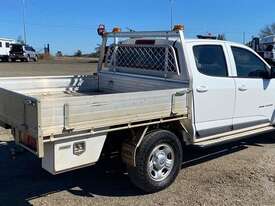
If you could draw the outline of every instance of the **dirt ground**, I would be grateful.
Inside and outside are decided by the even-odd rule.
[[[56,61],[42,61],[35,63],[23,63],[19,62],[13,63],[1,63],[0,61],[0,77],[19,76],[41,76],[45,75],[52,76],[58,75],[89,74],[96,72],[96,68],[97,64],[95,63],[90,63],[96,61],[93,59],[81,59],[77,61],[69,60],[64,61],[63,59],[59,59]]]
[[[113,205],[159,206],[168,205],[196,205],[200,206],[217,205],[261,205],[270,206],[275,205],[275,133],[258,135],[248,139],[212,148],[204,149],[190,147],[184,149],[184,160],[181,171],[175,183],[167,190],[154,194],[144,194],[133,186],[126,175],[119,167],[116,160],[102,162],[94,166],[55,176],[49,174],[41,168],[41,162],[30,153],[16,149],[14,144],[5,132],[0,137],[0,206],[32,205],[39,206],[57,206],[61,205],[72,206],[92,205],[90,206]],[[54,75],[87,74],[95,69],[95,64],[87,63],[43,63],[19,64],[0,64],[0,75],[5,76],[24,75]]]

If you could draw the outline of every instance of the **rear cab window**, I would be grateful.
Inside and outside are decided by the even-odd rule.
[[[228,70],[225,56],[224,52],[223,47],[222,45],[197,45],[193,47],[193,51],[198,71],[203,74],[208,76],[221,77],[228,77]]]

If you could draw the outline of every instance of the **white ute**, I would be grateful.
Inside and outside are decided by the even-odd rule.
[[[103,40],[97,74],[91,75],[36,77],[13,77],[0,79],[0,119],[2,126],[12,129],[16,143],[42,158],[42,167],[54,175],[94,164],[101,158],[109,154],[120,154],[128,169],[128,173],[133,183],[146,192],[156,192],[169,186],[176,178],[180,170],[182,162],[182,152],[187,145],[194,145],[205,147],[238,139],[251,135],[274,130],[275,77],[274,71],[256,52],[241,44],[215,40],[184,40],[183,27],[177,25],[173,31],[153,32],[121,32],[117,29],[110,33],[102,32]]]

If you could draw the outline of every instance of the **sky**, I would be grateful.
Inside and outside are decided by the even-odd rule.
[[[85,53],[91,53],[100,41],[96,31],[99,24],[105,24],[108,31],[117,25],[127,32],[127,27],[136,30],[166,30],[170,29],[170,0],[164,0],[91,0],[25,0],[25,5],[27,38],[27,42],[39,51],[42,50],[45,44],[49,43],[53,53],[59,50],[66,54],[72,54],[79,49]],[[257,36],[260,30],[265,26],[275,21],[275,0],[189,0],[173,0],[173,20],[174,24],[185,24],[185,34],[187,38],[192,38],[199,34],[205,34],[209,33],[213,34],[224,33],[229,41],[243,42],[244,32],[247,41],[253,36]],[[22,0],[0,0],[1,4],[0,23],[0,37],[4,37],[16,39],[20,36],[23,36]]]

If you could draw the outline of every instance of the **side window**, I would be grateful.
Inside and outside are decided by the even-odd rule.
[[[5,43],[6,48],[9,48],[10,47],[10,43],[8,42]]]
[[[263,78],[267,72],[265,63],[263,61],[250,51],[245,49],[236,47],[232,47],[232,51],[234,56],[236,66],[237,74],[238,77],[247,78]]]
[[[0,42],[0,47],[2,47],[2,42]]]
[[[201,45],[197,46],[194,46],[193,49],[194,54],[198,71],[203,74],[211,76],[222,77],[227,77],[228,73],[227,66],[223,49],[223,47],[219,45]]]

